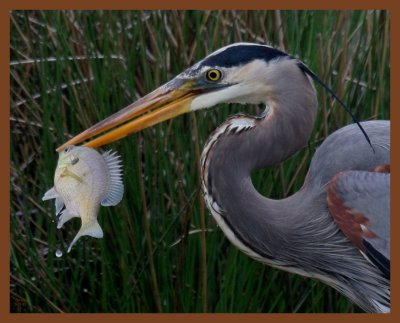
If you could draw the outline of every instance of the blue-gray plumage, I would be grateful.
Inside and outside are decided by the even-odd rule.
[[[259,126],[242,133],[243,140],[239,141],[235,132],[224,132],[209,154],[210,161],[208,179],[203,178],[208,198],[212,197],[211,207],[218,212],[235,237],[231,241],[250,255],[270,265],[307,276],[317,278],[338,289],[367,311],[381,311],[375,302],[388,306],[389,281],[382,277],[382,272],[367,261],[359,251],[338,229],[327,208],[327,188],[335,174],[350,169],[373,169],[377,165],[389,163],[389,122],[372,121],[361,123],[369,136],[376,151],[375,154],[356,125],[350,125],[335,132],[321,145],[314,156],[305,182],[301,190],[286,199],[272,200],[260,195],[251,183],[251,169],[263,168],[278,163],[286,154],[279,158],[268,152],[268,142],[284,142],[283,147],[288,147],[279,135],[271,135],[272,130],[261,130]],[[256,149],[261,160],[265,161],[264,165],[249,166],[246,172],[242,167],[248,159],[250,149]],[[265,143],[260,147],[254,147],[255,142],[262,143],[261,139],[255,140],[246,140],[245,136],[258,136],[250,131],[259,131],[265,134]],[[389,213],[381,214],[383,222],[389,222]],[[371,195],[367,205],[382,202],[378,199],[373,200]],[[339,154],[336,147],[341,147],[343,154]],[[240,246],[237,240],[246,247]],[[386,146],[378,143],[385,142]]]
[[[361,123],[368,139],[357,125],[349,125],[331,134],[317,150],[313,158],[304,184],[298,192],[282,200],[274,200],[263,196],[253,187],[250,174],[255,170],[280,163],[306,145],[312,130],[317,110],[317,99],[312,79],[322,83],[301,61],[281,51],[265,45],[238,43],[218,50],[180,74],[172,80],[129,106],[88,129],[59,148],[78,143],[110,129],[114,129],[85,144],[91,147],[98,147],[187,112],[211,107],[220,103],[265,104],[266,108],[263,114],[256,117],[237,115],[230,118],[214,131],[205,144],[201,159],[202,186],[206,204],[220,227],[231,242],[248,255],[269,265],[306,276],[316,278],[337,289],[367,312],[390,312],[389,245],[389,174],[373,174],[377,169],[390,164],[390,123],[386,121],[370,121]],[[364,221],[354,221],[360,213]],[[380,192],[372,192],[375,186]]]

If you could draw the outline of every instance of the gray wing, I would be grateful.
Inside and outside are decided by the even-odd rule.
[[[347,171],[337,174],[329,185],[328,190],[327,199],[329,210],[342,232],[362,251],[364,255],[376,265],[386,277],[390,278],[390,173],[361,171]]]

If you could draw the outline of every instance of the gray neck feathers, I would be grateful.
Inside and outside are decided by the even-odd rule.
[[[275,235],[278,244],[285,234],[280,235],[276,229],[293,216],[293,209],[298,207],[293,199],[278,201],[271,200],[262,196],[257,192],[252,184],[250,176],[252,171],[279,163],[288,158],[306,144],[312,130],[317,108],[317,102],[314,88],[308,77],[291,61],[283,61],[278,67],[279,77],[272,74],[276,71],[271,71],[270,79],[275,81],[270,84],[271,92],[266,103],[269,107],[269,113],[263,118],[253,119],[254,126],[246,129],[239,129],[229,125],[241,123],[238,118],[245,120],[250,117],[233,117],[220,126],[210,138],[210,142],[214,141],[213,145],[206,144],[206,148],[203,153],[204,165],[209,165],[208,170],[203,172],[203,183],[207,194],[213,198],[223,210],[227,221],[234,227],[238,235],[242,234],[247,239],[251,240],[254,232],[265,235],[270,231],[272,240]],[[266,246],[265,251],[270,247]]]
[[[254,170],[267,167],[282,162],[306,145],[313,127],[317,110],[317,102],[315,90],[311,80],[297,65],[295,60],[281,60],[276,63],[269,65],[265,83],[268,90],[265,100],[269,113],[263,118],[256,119],[254,127],[238,135],[228,133],[223,139],[228,141],[218,145],[225,155],[231,155],[230,158],[236,157],[241,164],[246,166],[245,170],[250,172]]]

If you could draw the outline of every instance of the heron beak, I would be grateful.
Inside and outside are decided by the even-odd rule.
[[[193,86],[194,80],[174,79],[121,110],[101,121],[71,139],[56,149],[58,152],[70,145],[75,145],[80,143],[97,135],[99,136],[84,144],[84,146],[95,148],[118,140],[129,135],[137,132],[190,111],[190,104],[195,97],[202,92],[201,88]]]

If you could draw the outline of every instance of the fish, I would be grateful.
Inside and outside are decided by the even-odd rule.
[[[124,189],[122,178],[122,165],[120,156],[114,151],[110,150],[100,154],[97,150],[87,147],[70,145],[59,153],[59,157],[54,176],[54,186],[43,195],[42,200],[55,199],[55,211],[58,218],[57,228],[61,229],[65,223],[75,217],[81,218],[81,225],[80,229],[70,244],[67,251],[69,253],[76,242],[83,236],[90,236],[96,238],[103,238],[103,231],[97,219],[100,208],[100,206],[114,206],[120,203],[123,197]]]

